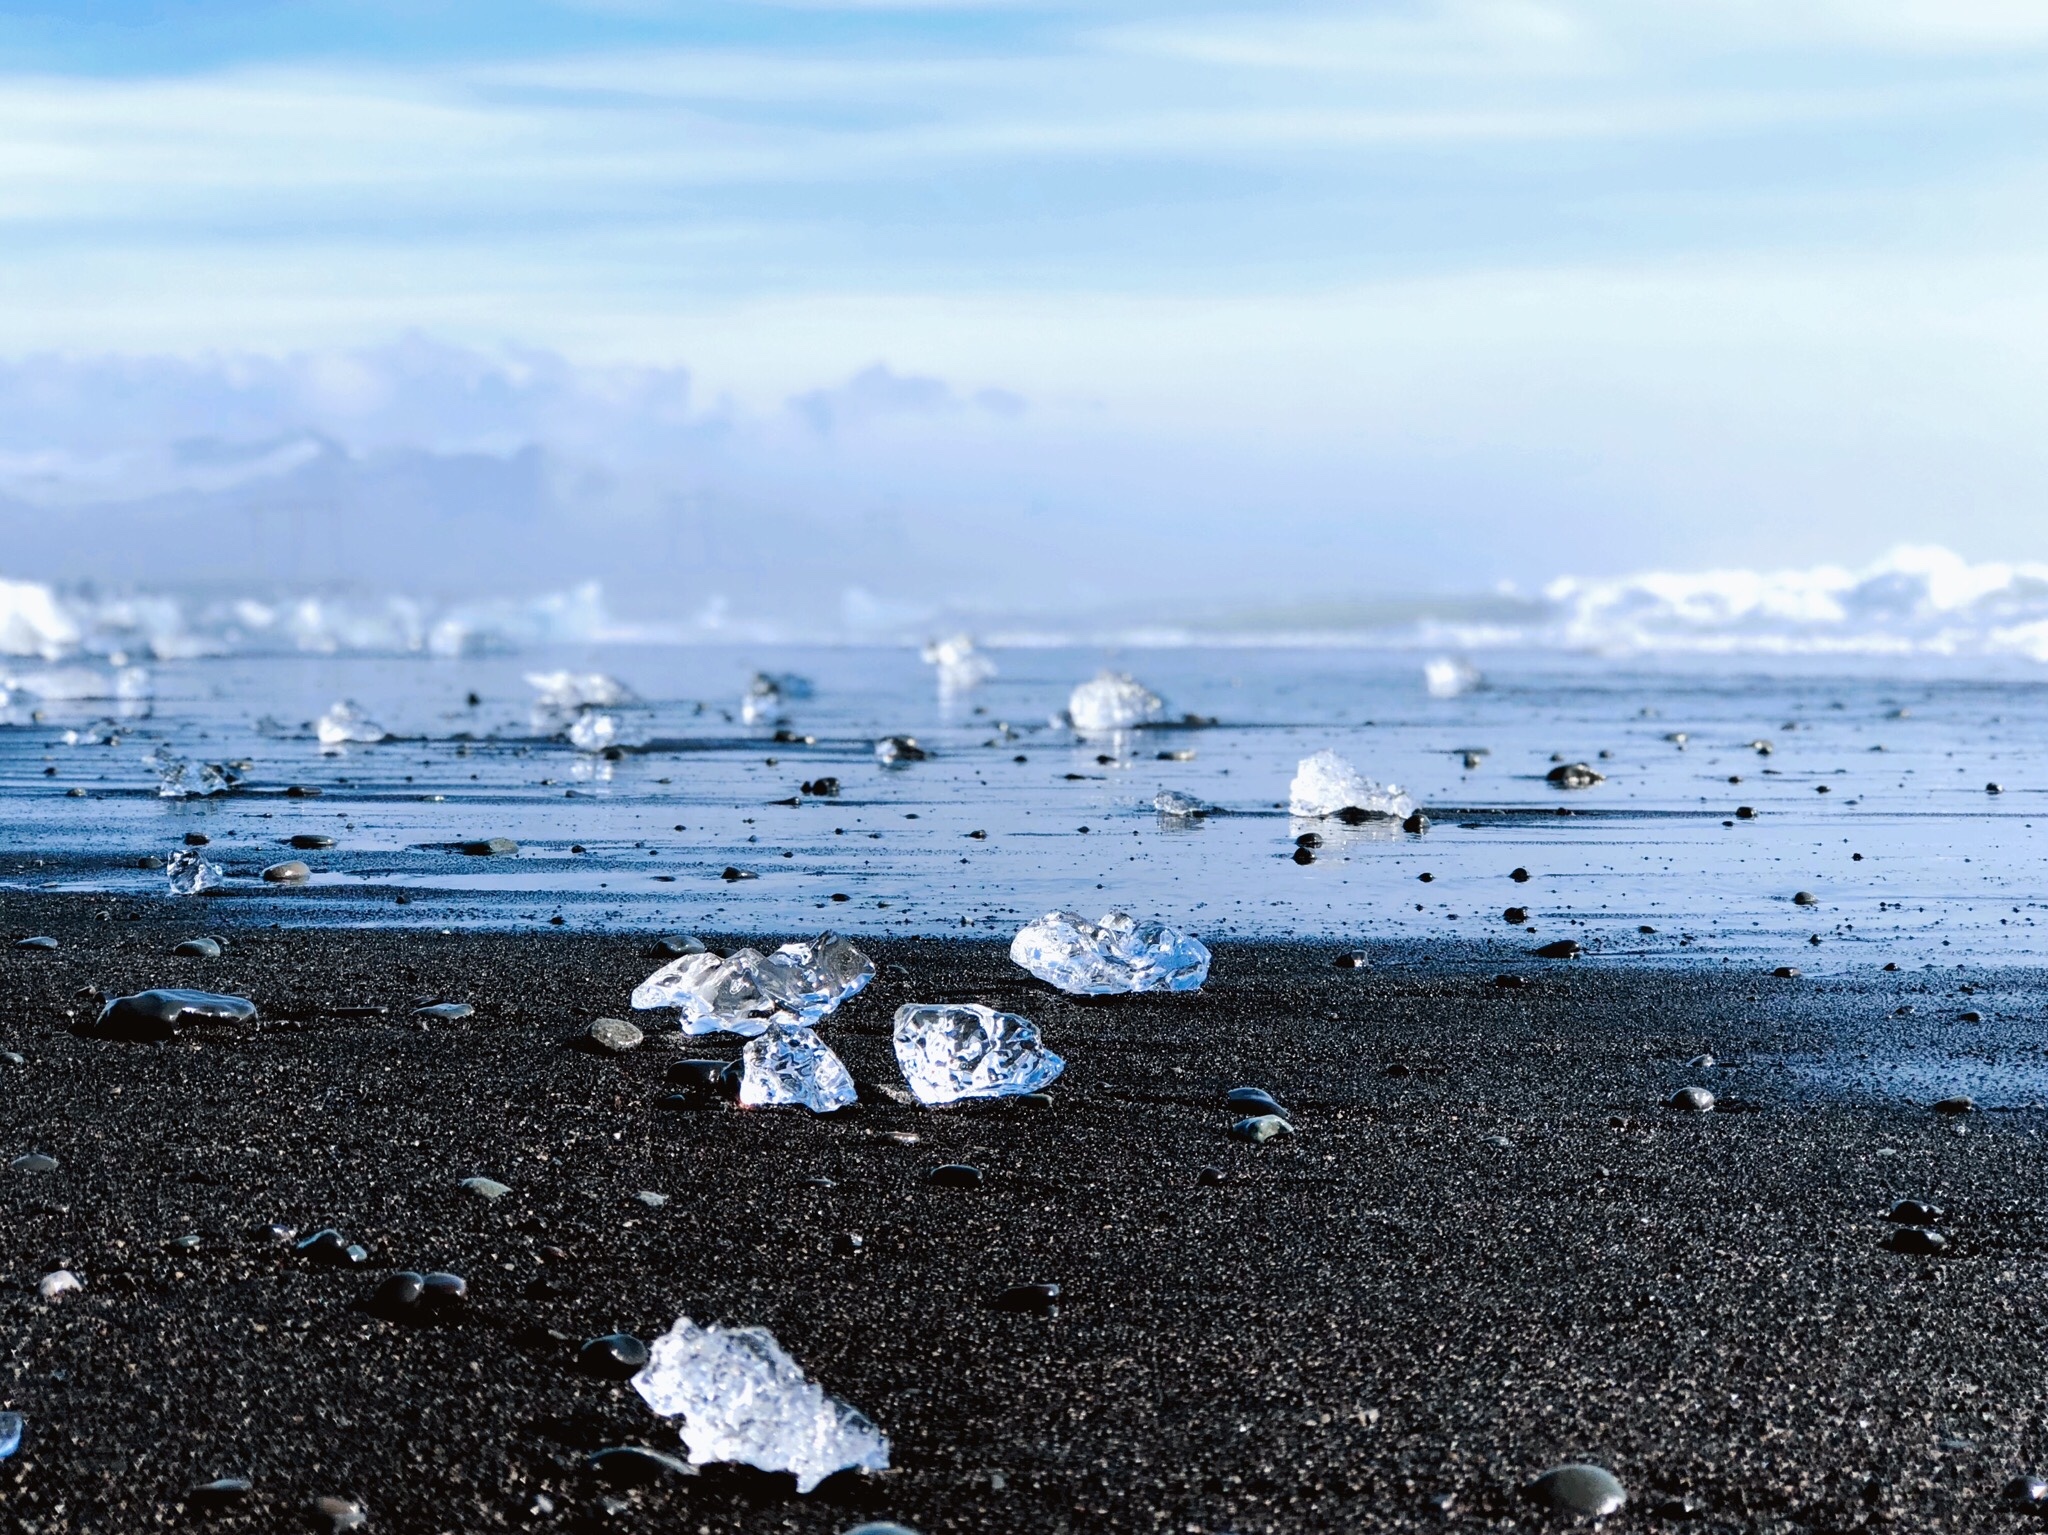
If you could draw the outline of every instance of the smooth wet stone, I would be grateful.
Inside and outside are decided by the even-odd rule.
[[[14,1157],[9,1165],[13,1171],[28,1173],[47,1173],[56,1171],[59,1166],[58,1160],[44,1153],[26,1153]]]
[[[662,937],[653,946],[656,957],[677,958],[707,952],[706,946],[692,935]]]
[[[183,989],[161,989],[110,999],[91,1023],[80,1025],[77,1031],[90,1037],[137,1042],[155,1042],[175,1037],[179,1023],[202,1021],[246,1023],[256,1019],[258,1009],[248,998]]]
[[[1605,776],[1582,761],[1554,766],[1546,775],[1546,780],[1555,786],[1567,789],[1583,789],[1606,782]]]
[[[1798,967],[1787,965],[1773,968],[1773,977],[1786,979],[1799,978],[1802,973]]]
[[[461,842],[455,845],[457,851],[466,855],[484,857],[513,855],[519,853],[519,844],[512,839],[504,837],[494,837],[486,839],[478,839]]]
[[[1503,919],[1506,923],[1519,926],[1527,923],[1529,919],[1529,911],[1527,907],[1514,906],[1503,909]]]
[[[1043,1092],[1029,1092],[1018,1095],[1014,1101],[1021,1106],[1035,1109],[1048,1110],[1054,1107],[1055,1101],[1051,1095]]]
[[[979,1168],[966,1164],[954,1163],[939,1166],[931,1170],[926,1177],[927,1183],[935,1187],[960,1189],[979,1188],[985,1179]]]
[[[1964,1115],[1974,1112],[1976,1106],[1973,1099],[1965,1094],[1938,1100],[1932,1106],[1933,1112],[1945,1115]]]
[[[1264,1089],[1250,1086],[1233,1087],[1224,1095],[1225,1106],[1237,1111],[1242,1115],[1270,1114],[1285,1117],[1287,1110]]]
[[[264,881],[277,884],[304,883],[311,878],[312,871],[307,864],[299,860],[290,860],[267,866],[260,875]]]
[[[1227,1174],[1223,1168],[1212,1165],[1206,1165],[1197,1172],[1197,1185],[1203,1187],[1211,1187],[1220,1186],[1227,1181]]]
[[[510,1186],[484,1176],[473,1176],[460,1180],[459,1187],[468,1192],[488,1202],[495,1202],[504,1198],[512,1192]]]
[[[1524,977],[1510,973],[1497,974],[1492,984],[1499,989],[1520,989],[1528,985]]]
[[[424,1288],[424,1275],[411,1271],[398,1271],[383,1277],[360,1301],[361,1310],[391,1320],[414,1320],[419,1316]]]
[[[628,1333],[615,1333],[587,1339],[578,1349],[577,1368],[584,1373],[602,1379],[620,1381],[629,1379],[647,1364],[648,1350],[645,1342]]]
[[[12,1066],[26,1066],[26,1057],[19,1053],[11,1050],[0,1050],[0,1061]]]
[[[1363,951],[1350,951],[1337,956],[1333,963],[1335,968],[1350,969],[1363,969],[1370,968],[1370,957]]]
[[[1979,1023],[1984,1020],[1981,1012],[1974,1010],[1966,1010],[1959,1015],[1959,1021],[1965,1023]]]
[[[337,845],[333,837],[320,834],[302,833],[290,836],[288,845],[296,850],[307,851],[329,850]]]
[[[415,1008],[411,1016],[439,1021],[457,1021],[471,1017],[474,1013],[473,1005],[463,1002],[448,1002],[432,1004]]]
[[[184,845],[188,847],[201,847],[210,845],[211,838],[204,833],[194,832],[187,832],[183,838]]]
[[[14,946],[21,950],[54,951],[60,947],[58,940],[49,936],[32,936],[17,940]]]
[[[328,1495],[317,1498],[313,1505],[314,1514],[328,1521],[333,1535],[346,1535],[367,1525],[369,1517],[366,1508],[351,1499]]]
[[[1689,1113],[1704,1113],[1712,1111],[1716,1104],[1715,1094],[1706,1089],[1695,1086],[1689,1086],[1676,1091],[1667,1102],[1667,1107],[1677,1111]]]
[[[254,1484],[245,1477],[223,1477],[191,1488],[186,1495],[186,1501],[190,1506],[210,1509],[223,1508],[239,1503],[251,1493]]]
[[[1061,1287],[1058,1283],[1037,1282],[1009,1286],[997,1295],[992,1303],[993,1308],[1000,1311],[1050,1317],[1057,1316]]]
[[[869,1521],[848,1528],[842,1535],[919,1535],[919,1532],[907,1526],[891,1521]]]
[[[0,1462],[9,1459],[19,1451],[25,1432],[25,1420],[19,1412],[0,1412]]]
[[[1901,1226],[1887,1236],[1884,1245],[1892,1251],[1912,1255],[1934,1255],[1945,1251],[1948,1245],[1948,1238],[1941,1232],[1918,1226]]]
[[[590,1455],[587,1464],[592,1474],[607,1485],[624,1487],[648,1485],[669,1474],[688,1476],[697,1475],[695,1468],[676,1457],[641,1446],[614,1446],[600,1449]]]
[[[834,1234],[831,1240],[831,1250],[834,1257],[848,1259],[859,1256],[864,1248],[864,1238],[859,1232],[839,1232]]]
[[[686,1058],[671,1062],[666,1073],[666,1081],[691,1093],[736,1099],[744,1070],[744,1062],[713,1059]]]
[[[1305,847],[1297,847],[1291,855],[1291,859],[1299,865],[1307,866],[1316,862],[1316,855],[1312,849]]]
[[[1401,823],[1401,828],[1405,833],[1420,834],[1427,831],[1431,824],[1426,815],[1419,809],[1410,813]]]
[[[1569,1464],[1551,1468],[1530,1485],[1529,1494],[1534,1500],[1553,1511],[1581,1518],[1604,1518],[1617,1512],[1627,1503],[1627,1492],[1618,1479],[1602,1467],[1586,1464]]]
[[[423,1312],[431,1314],[445,1314],[465,1307],[469,1299],[469,1286],[462,1276],[448,1271],[435,1271],[422,1275],[422,1291],[419,1304]]]
[[[1541,946],[1532,952],[1537,957],[1554,960],[1561,960],[1577,958],[1583,953],[1582,947],[1576,940],[1562,939]]]
[[[1917,1199],[1901,1199],[1893,1204],[1887,1212],[1886,1219],[1899,1224],[1924,1226],[1939,1223],[1945,1216],[1945,1208]]]
[[[645,1036],[638,1027],[626,1021],[613,1018],[600,1018],[589,1024],[584,1036],[593,1047],[608,1053],[619,1054],[632,1051],[642,1044]]]
[[[1295,1135],[1294,1127],[1282,1116],[1270,1113],[1241,1119],[1231,1125],[1228,1132],[1231,1138],[1255,1144],[1264,1144],[1277,1138]]]
[[[217,959],[222,955],[222,947],[216,939],[201,936],[182,940],[170,950],[174,957]]]
[[[367,1262],[369,1255],[366,1249],[359,1244],[349,1242],[340,1232],[332,1228],[324,1228],[296,1241],[293,1252],[321,1267],[358,1267]]]
[[[1795,904],[1801,906],[1813,906],[1819,904],[1819,899],[1813,892],[1802,890],[1795,893],[1792,899]]]
[[[2003,1499],[2008,1506],[2030,1510],[2048,1509],[2048,1478],[2032,1475],[2020,1475],[2011,1479],[2004,1488]]]

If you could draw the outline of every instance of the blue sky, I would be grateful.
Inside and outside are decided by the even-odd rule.
[[[1981,557],[2042,558],[2048,356],[2048,8],[2018,0],[1428,0],[1356,4],[660,3],[173,4],[0,5],[0,354],[204,358],[231,377],[238,354],[331,356],[375,373],[409,334],[499,357],[530,347],[591,371],[572,436],[596,459],[645,461],[645,421],[593,426],[606,369],[687,370],[692,408],[764,445],[723,465],[721,482],[842,516],[877,506],[954,507],[967,537],[1041,513],[1119,529],[1134,547],[1192,525],[1218,554],[1187,580],[1288,584],[1286,562],[1234,554],[1275,540],[1356,551],[1358,584],[1470,586],[1648,564],[1856,562],[1903,538],[1940,539]],[[0,427],[0,466],[84,449],[128,418],[119,372],[97,363],[75,426]],[[863,396],[828,435],[801,406],[882,366],[942,392]],[[424,448],[475,437],[474,410],[423,403],[410,416]],[[348,439],[349,420],[313,411],[303,423]]]

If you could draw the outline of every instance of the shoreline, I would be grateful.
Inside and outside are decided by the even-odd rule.
[[[856,938],[878,963],[876,983],[820,1028],[863,1089],[858,1112],[656,1110],[669,1059],[739,1053],[722,1035],[597,1058],[563,1043],[596,1016],[627,1017],[630,988],[660,964],[644,935],[239,926],[189,902],[0,892],[0,1050],[0,1152],[53,1155],[55,1172],[0,1172],[0,1406],[29,1420],[22,1451],[0,1465],[0,1506],[22,1531],[131,1531],[169,1522],[188,1488],[228,1475],[254,1484],[212,1529],[303,1528],[318,1496],[360,1499],[372,1530],[655,1528],[826,1531],[885,1516],[922,1531],[1470,1529],[1541,1525],[1520,1489],[1554,1463],[1596,1460],[1631,1492],[1614,1529],[2027,1528],[1999,1505],[2006,1480],[2048,1466],[2034,1297],[2048,1272],[2042,1109],[1936,1116],[1921,1094],[1829,1093],[1781,1063],[1892,1052],[1936,1062],[2031,1049],[2042,993],[2028,971],[1862,973],[1786,982],[1736,967],[1562,963],[1375,943],[1373,969],[1333,969],[1338,944],[1217,944],[1210,983],[1196,996],[1074,1000],[1041,987],[989,940]],[[577,1372],[576,1344],[619,1328],[650,1339],[678,1317],[769,1328],[812,1377],[868,1414],[892,1440],[892,1470],[796,1495],[788,1479],[719,1468],[633,1490],[602,1485],[585,1464],[601,1445],[679,1446],[631,1390]],[[889,1015],[906,1000],[977,1000],[1031,1017],[1068,1064],[1048,1111],[1014,1104],[932,1111],[893,1102]],[[104,1043],[67,1032],[88,996],[187,984],[254,997],[257,1025],[195,1027],[167,1046]],[[395,1268],[455,1270],[471,1283],[468,1313],[444,1327],[403,1327],[351,1309],[367,1282]],[[1260,1085],[1294,1111],[1295,1137],[1252,1148],[1227,1139],[1224,1090]],[[336,1227],[372,1251],[363,1274],[314,1270],[260,1229]],[[1885,1206],[1911,1196],[1946,1206],[1940,1256],[1889,1252]],[[1001,1289],[1036,1280],[1064,1287],[1056,1320],[991,1310]],[[950,1160],[985,1168],[981,1190],[931,1189],[923,1174]],[[1663,1104],[1696,1081],[1739,1111],[1684,1115]],[[228,941],[220,960],[169,959],[170,944],[201,931]],[[472,1002],[472,1019],[418,1026],[416,1000]],[[36,1282],[64,1266],[87,1288],[46,1304]],[[491,1204],[457,1187],[474,1175],[512,1186]],[[12,949],[30,931],[57,937],[55,953]]]

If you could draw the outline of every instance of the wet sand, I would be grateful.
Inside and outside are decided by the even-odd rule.
[[[34,1149],[59,1159],[56,1172],[0,1171],[0,1405],[29,1419],[21,1453],[0,1465],[0,1522],[33,1535],[183,1526],[185,1489],[223,1475],[254,1485],[211,1529],[298,1529],[320,1495],[361,1499],[372,1531],[618,1529],[830,1531],[885,1516],[927,1532],[1441,1530],[1542,1526],[1520,1489],[1550,1464],[1586,1458],[1611,1468],[1632,1494],[1614,1529],[1979,1531],[2027,1525],[1998,1504],[2009,1477],[2048,1465],[2043,1362],[2048,1168],[2037,1110],[1934,1115],[1927,1097],[1829,1096],[1782,1063],[1915,1048],[1928,1067],[2039,1033],[2037,980],[1915,971],[1830,980],[1531,959],[1504,945],[1379,952],[1370,971],[1333,969],[1334,945],[1222,946],[1200,996],[1079,1002],[1040,988],[989,942],[874,941],[881,976],[824,1031],[864,1088],[849,1114],[654,1110],[669,1059],[738,1052],[713,1038],[599,1059],[563,1044],[656,966],[648,937],[229,928],[226,904],[0,894],[0,936],[54,935],[57,952],[0,949],[0,1084],[0,1161]],[[789,1479],[720,1468],[631,1490],[597,1482],[587,1452],[614,1443],[679,1448],[631,1390],[575,1371],[576,1341],[620,1328],[650,1339],[677,1317],[769,1327],[798,1361],[890,1434],[895,1470],[797,1496]],[[1069,1063],[1053,1106],[929,1112],[891,1102],[890,1014],[903,1000],[976,999],[1032,1016]],[[262,1006],[260,1024],[193,1028],[168,1046],[94,1042],[67,1032],[105,994],[176,984],[245,993]],[[351,1309],[376,1274],[449,1268],[471,1283],[468,1314],[442,1327],[403,1327]],[[1226,1138],[1225,1089],[1261,1085],[1293,1109],[1296,1137],[1254,1149]],[[1945,1204],[1949,1251],[1932,1259],[1885,1251],[1887,1204],[1910,1195]],[[373,1254],[362,1273],[315,1270],[260,1228],[336,1226]],[[1064,1287],[1056,1320],[992,1311],[1004,1286],[1046,1279]],[[407,1014],[418,999],[471,1001],[474,1018],[420,1027]],[[979,1191],[932,1189],[925,1172],[953,1160],[985,1169]],[[1683,1115],[1661,1104],[1697,1081],[1738,1111]],[[221,960],[170,959],[172,942],[205,930],[229,943]],[[67,1266],[86,1289],[46,1305],[37,1280]],[[458,1188],[472,1174],[511,1185],[497,1204]]]

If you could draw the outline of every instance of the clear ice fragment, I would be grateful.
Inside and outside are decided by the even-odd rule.
[[[1111,912],[1092,923],[1069,912],[1052,912],[1027,925],[1014,938],[1010,951],[1013,961],[1048,983],[1072,994],[1096,995],[1151,991],[1187,992],[1199,989],[1208,974],[1211,954],[1199,940],[1156,921],[1140,923],[1127,913]]]
[[[536,692],[536,708],[566,711],[592,707],[614,707],[638,701],[631,689],[616,679],[602,673],[576,673],[565,671],[526,674],[525,680]]]
[[[755,672],[740,703],[744,723],[755,724],[771,717],[785,701],[807,699],[812,696],[812,686],[808,679],[792,674],[771,674]]]
[[[1425,663],[1423,670],[1425,686],[1430,696],[1437,698],[1455,697],[1477,688],[1482,680],[1480,672],[1468,662],[1454,657],[1440,657]]]
[[[970,690],[995,675],[996,668],[992,661],[978,650],[972,637],[963,633],[930,642],[923,647],[922,657],[925,662],[935,667],[940,693],[955,693]]]
[[[763,1034],[747,1043],[742,1055],[743,1069],[737,1102],[743,1107],[803,1107],[823,1115],[851,1105],[858,1099],[854,1083],[842,1061],[811,1028],[800,1023],[770,1023]]]
[[[1084,732],[1103,732],[1127,729],[1158,719],[1166,709],[1163,700],[1129,675],[1105,671],[1095,678],[1076,687],[1069,696],[1068,715],[1075,729]]]
[[[1205,816],[1211,813],[1213,808],[1200,799],[1179,790],[1160,790],[1153,800],[1153,808],[1160,814],[1178,818],[1193,818]]]
[[[9,1459],[19,1451],[25,1433],[25,1421],[22,1415],[16,1412],[0,1412],[0,1460]]]
[[[359,705],[349,700],[340,700],[316,721],[316,734],[324,748],[349,744],[372,744],[386,740],[389,734],[383,727],[371,719]]]
[[[198,849],[184,849],[175,853],[167,860],[166,869],[170,890],[173,895],[196,895],[223,882],[225,875],[220,865],[209,862]]]
[[[912,1004],[899,1007],[894,1020],[894,1049],[905,1079],[921,1105],[936,1106],[967,1099],[1009,1097],[1037,1091],[1059,1077],[1065,1061],[1045,1047],[1034,1025],[1025,1018],[977,1004]]]
[[[648,1362],[631,1383],[657,1415],[681,1419],[680,1436],[694,1465],[729,1462],[794,1473],[799,1493],[808,1493],[827,1477],[844,1469],[886,1470],[889,1464],[889,1441],[867,1417],[812,1382],[766,1328],[700,1327],[686,1316],[650,1345]]]
[[[730,1032],[746,1036],[759,1035],[771,1022],[816,1023],[866,986],[875,973],[873,962],[840,935],[826,931],[813,941],[787,943],[768,956],[746,947],[725,959],[710,953],[686,954],[652,974],[634,990],[632,1002],[635,1009],[674,1008],[680,1015],[680,1029],[687,1034]]]
[[[1414,800],[1393,784],[1383,786],[1359,774],[1349,761],[1327,749],[1301,760],[1290,788],[1290,813],[1302,817],[1344,816],[1348,811],[1365,816],[1401,818],[1410,815],[1416,808]]]
[[[230,786],[230,780],[224,769],[216,764],[195,764],[179,756],[166,745],[160,744],[143,758],[143,764],[158,776],[158,797],[169,799],[208,797],[225,792]]]
[[[619,723],[615,715],[600,712],[586,711],[579,714],[568,730],[569,741],[578,749],[585,752],[600,752],[619,741]]]

